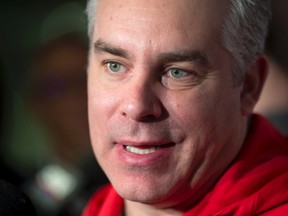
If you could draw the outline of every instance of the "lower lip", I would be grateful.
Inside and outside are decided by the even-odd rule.
[[[150,166],[154,164],[159,164],[160,161],[168,161],[169,158],[171,154],[172,150],[175,146],[176,145],[170,145],[166,147],[161,148],[156,151],[152,153],[146,154],[138,154],[130,152],[126,150],[125,149],[123,145],[117,144],[116,145],[118,156],[120,160],[121,161],[127,165],[134,166]]]

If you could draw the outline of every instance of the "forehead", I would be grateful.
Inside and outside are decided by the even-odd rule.
[[[119,21],[147,21],[165,23],[169,22],[188,23],[192,21],[198,21],[204,24],[208,22],[215,24],[222,21],[223,15],[226,11],[229,1],[230,0],[218,0],[216,1],[206,0],[141,0],[100,0],[98,4],[97,10],[97,14],[96,23],[97,21],[101,22],[102,19],[111,21],[116,19]]]
[[[131,45],[131,49],[137,43],[138,51],[141,47],[162,48],[168,48],[166,44],[173,45],[172,50],[176,47],[186,46],[188,42],[196,46],[200,46],[204,44],[208,45],[213,37],[214,44],[219,36],[225,15],[227,12],[228,0],[219,0],[215,1],[207,0],[134,0],[100,0],[97,8],[95,26],[93,38],[94,42],[100,38],[104,38],[107,41],[118,44]]]

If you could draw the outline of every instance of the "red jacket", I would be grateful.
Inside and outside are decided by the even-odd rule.
[[[288,215],[288,140],[278,133],[270,123],[260,116],[254,114],[249,134],[240,153],[227,170],[218,181],[210,192],[195,206],[183,214],[183,216],[225,216],[229,215],[238,216],[250,216],[254,215],[269,216],[283,216]],[[83,212],[83,216],[119,216],[123,207],[123,200],[115,191],[111,185],[108,185],[99,190],[91,199]]]

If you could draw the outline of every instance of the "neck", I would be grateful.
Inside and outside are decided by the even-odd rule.
[[[183,213],[174,209],[161,209],[156,207],[152,205],[125,200],[125,207],[124,205],[125,211],[125,216],[179,216]]]

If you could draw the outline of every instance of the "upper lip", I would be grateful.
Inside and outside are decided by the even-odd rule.
[[[119,144],[125,146],[136,146],[134,147],[140,146],[138,147],[143,146],[160,146],[174,143],[172,142],[167,140],[151,141],[140,141],[124,140],[118,140],[120,141],[116,141],[115,144]]]

